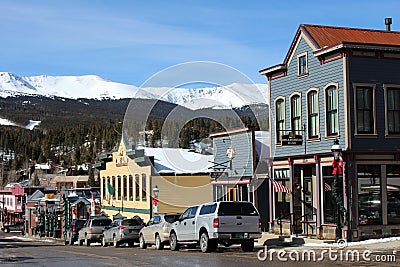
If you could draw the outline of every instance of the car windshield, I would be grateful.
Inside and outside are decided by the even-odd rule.
[[[171,215],[165,215],[164,218],[166,222],[171,223],[172,223],[178,220],[180,216],[180,214],[173,214]]]
[[[223,216],[258,216],[258,213],[252,203],[246,202],[221,202],[219,207],[218,214],[218,215]]]
[[[110,220],[112,219],[105,219],[103,220],[93,220],[92,222],[92,226],[106,226],[110,225],[112,221]]]

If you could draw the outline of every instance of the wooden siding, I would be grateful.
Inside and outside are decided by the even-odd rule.
[[[305,125],[306,132],[304,133],[307,137],[307,104],[306,91],[312,88],[318,88],[319,92],[318,96],[319,100],[320,141],[307,141],[307,154],[324,153],[329,152],[333,143],[332,139],[326,139],[325,120],[325,105],[324,88],[330,83],[337,83],[338,87],[338,102],[340,143],[344,144],[345,133],[344,104],[343,65],[343,59],[335,60],[321,65],[318,58],[314,57],[311,48],[305,40],[301,38],[292,58],[291,62],[288,62],[287,76],[276,79],[271,81],[271,109],[272,113],[271,118],[272,124],[271,129],[272,137],[272,156],[276,157],[301,155],[304,154],[304,142],[302,146],[276,146],[275,127],[275,108],[274,101],[277,97],[281,96],[285,97],[285,125],[286,129],[290,129],[290,94],[295,91],[301,93],[302,108],[301,121]],[[298,68],[297,55],[304,53],[307,52],[308,64],[308,75],[303,77],[298,77]]]
[[[224,164],[227,168],[223,171],[227,172],[229,177],[235,176],[236,177],[240,176],[243,177],[252,177],[253,173],[254,151],[253,147],[254,145],[254,134],[251,132],[247,132],[243,133],[236,133],[213,138],[214,156],[214,162],[219,163],[228,162]],[[228,161],[227,150],[231,146],[231,143],[235,152],[235,156],[232,161],[232,170],[229,169],[230,165]],[[214,168],[218,168],[221,166],[217,166]]]
[[[385,114],[385,107],[384,84],[400,85],[400,60],[392,59],[357,57],[349,57],[349,74],[350,118],[352,151],[374,151],[398,151],[400,148],[400,138],[385,138],[386,119]],[[375,120],[377,132],[377,136],[375,138],[371,137],[355,136],[355,115],[354,90],[353,83],[364,83],[374,85],[376,85],[375,94],[376,115]]]

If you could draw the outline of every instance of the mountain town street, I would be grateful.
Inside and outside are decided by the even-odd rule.
[[[314,250],[318,256],[315,262],[306,260],[307,266],[320,266],[322,262],[318,258],[322,251],[327,249],[328,244],[315,242],[311,240],[305,240],[305,245],[278,246],[278,243],[273,242],[277,236],[264,234],[263,239],[258,242],[253,252],[242,252],[239,246],[233,246],[229,248],[219,246],[216,252],[207,254],[201,253],[200,249],[182,249],[177,252],[171,251],[167,248],[161,251],[156,251],[153,247],[143,250],[136,246],[134,248],[128,247],[115,248],[109,247],[104,248],[98,244],[94,244],[89,247],[71,246],[64,246],[60,239],[48,239],[36,240],[18,236],[16,232],[6,234],[2,232],[0,236],[0,265],[5,266],[101,266],[147,266],[273,266],[296,266],[302,263],[290,259],[290,253],[296,251],[301,255],[304,251]],[[371,250],[370,262],[362,261],[340,260],[340,252],[337,260],[331,260],[328,253],[324,254],[323,264],[327,266],[350,266],[355,264],[359,266],[397,266],[398,256],[397,251],[400,251],[400,239],[395,239],[388,242],[377,241],[367,243],[363,242],[351,244],[349,248],[353,251],[359,251],[361,256],[363,251]],[[263,261],[257,258],[264,256],[259,251],[263,249],[262,244],[270,244],[269,253],[275,251],[272,262],[268,258]],[[395,250],[395,257],[386,257],[384,262],[376,262],[377,255],[393,255]],[[279,251],[287,251],[286,261],[282,261],[277,258]]]

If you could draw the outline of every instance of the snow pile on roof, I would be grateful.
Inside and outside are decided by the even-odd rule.
[[[206,173],[211,171],[212,163],[213,159],[213,155],[205,155],[197,153],[191,152],[187,149],[167,148],[149,148],[145,148],[145,156],[154,156],[154,166],[159,174],[166,173],[187,174],[202,173]]]
[[[27,129],[32,130],[42,122],[40,121],[29,120],[28,124],[24,127]]]

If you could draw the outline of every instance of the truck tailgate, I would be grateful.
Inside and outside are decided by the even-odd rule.
[[[257,233],[260,231],[259,226],[259,217],[257,216],[241,216],[237,215],[239,216],[219,216],[219,225],[218,232],[221,233]]]

